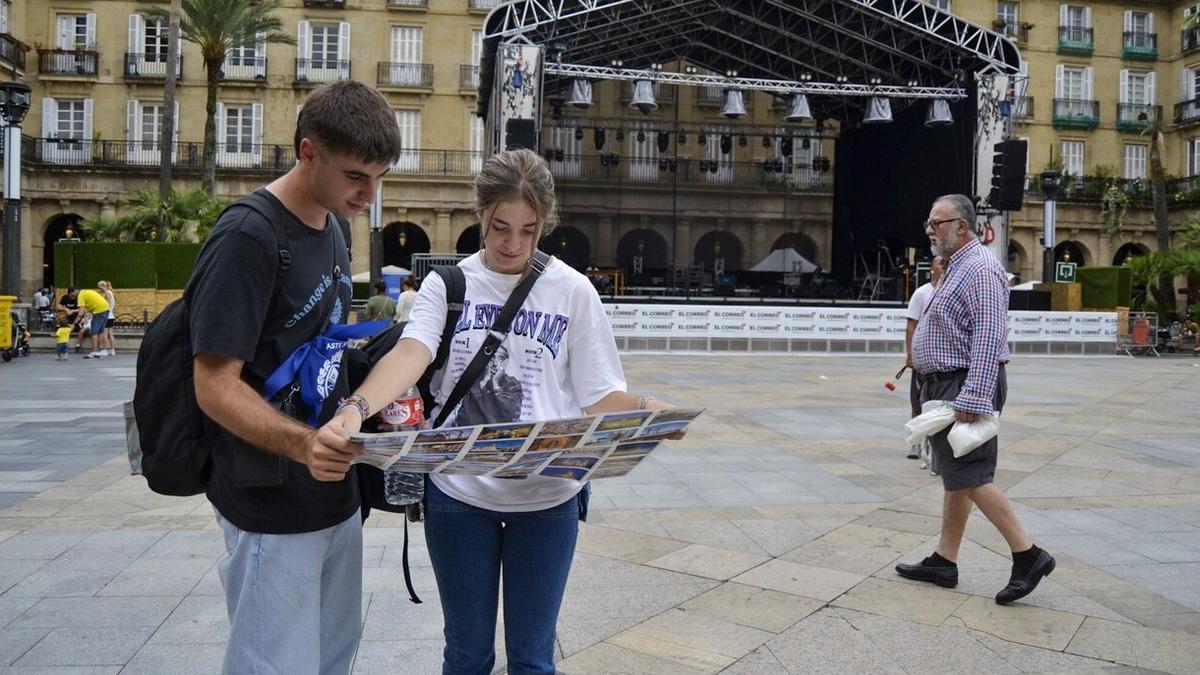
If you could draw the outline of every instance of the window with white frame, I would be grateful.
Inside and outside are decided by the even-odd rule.
[[[143,51],[146,62],[166,63],[168,54],[169,37],[168,32],[168,23],[166,19],[146,18],[145,23],[143,45]]]
[[[1200,138],[1189,138],[1187,144],[1187,167],[1189,176],[1194,176],[1200,174]]]
[[[350,78],[349,56],[350,26],[349,22],[331,23],[313,23],[303,20],[298,23],[298,57],[296,77],[300,80],[330,81]]]
[[[336,69],[339,61],[339,33],[337,24],[312,24],[311,62],[314,68],[329,69]]]
[[[252,167],[261,165],[262,157],[263,115],[264,106],[260,103],[244,104],[228,104],[218,101],[217,106],[216,121],[217,139],[217,162],[218,166]]]
[[[1180,105],[1179,117],[1184,120],[1200,118],[1200,79],[1197,75],[1197,67],[1186,67],[1180,70]]]
[[[1139,144],[1125,144],[1123,148],[1124,170],[1124,177],[1127,179],[1144,179],[1146,176],[1147,146]]]
[[[1122,102],[1132,104],[1143,105],[1152,103],[1151,88],[1151,81],[1153,77],[1153,73],[1146,72],[1123,70],[1120,83],[1121,89],[1120,94]]]
[[[57,118],[55,127],[52,131],[54,137],[61,139],[85,139],[85,102],[81,100],[57,99]]]
[[[821,172],[812,168],[813,160],[821,157],[821,146],[819,138],[811,138],[806,134],[799,134],[789,128],[779,128],[772,141],[772,150],[775,163],[771,168],[776,180],[797,185],[815,185],[820,182]],[[791,139],[791,157],[784,157],[783,146],[785,137]]]
[[[1061,154],[1064,173],[1072,176],[1083,176],[1084,167],[1084,142],[1075,140],[1064,140],[1061,144]]]
[[[163,104],[159,102],[146,102],[130,99],[127,103],[126,136],[128,150],[127,159],[130,164],[151,165],[157,164],[161,158]],[[177,101],[174,107],[176,121],[172,140],[177,143],[180,125],[179,120],[179,106]],[[177,153],[177,149],[173,144],[172,149],[173,158]]]
[[[423,84],[422,77],[423,29],[419,27],[393,26],[391,30],[391,64],[389,68],[387,84],[397,85],[418,86]]]
[[[467,112],[469,120],[469,129],[470,169],[472,174],[476,174],[481,170],[484,145],[485,124],[483,119],[478,116],[472,109]]]
[[[710,133],[706,134],[705,158],[709,166],[706,175],[709,182],[725,184],[732,182],[733,176],[733,164],[734,152],[732,140],[729,154],[721,152],[720,143],[722,134],[732,134],[732,130],[726,129],[718,133]]]
[[[947,13],[951,12],[951,0],[928,0],[928,4],[942,11]]]
[[[68,50],[86,50],[95,46],[95,14],[58,14],[57,19],[57,45],[59,49]]]
[[[91,157],[92,113],[92,99],[57,99],[45,96],[42,100],[42,136],[48,139],[42,144],[43,158],[46,162],[71,164],[89,161]]]
[[[1083,100],[1087,98],[1086,93],[1086,68],[1070,67],[1064,67],[1062,70],[1061,87],[1061,94],[1060,98],[1071,100]]]
[[[1148,36],[1154,32],[1153,25],[1153,15],[1149,12],[1129,10],[1125,12],[1125,32],[1138,36]],[[1139,43],[1131,44],[1127,42],[1131,46],[1154,46],[1147,43],[1143,45]]]
[[[1061,27],[1068,28],[1082,29],[1091,28],[1091,15],[1090,8],[1085,6],[1067,5],[1061,5],[1060,12]]]
[[[1056,70],[1055,95],[1056,101],[1054,113],[1056,117],[1064,116],[1069,117],[1093,117],[1097,115],[1093,99],[1093,71],[1091,67],[1084,68],[1062,65],[1057,65]]]
[[[578,178],[581,174],[581,156],[582,140],[575,137],[575,125],[559,125],[551,129],[550,140],[550,148],[556,152],[549,164],[552,171],[556,177],[569,178]],[[558,159],[558,151],[562,151],[562,159]]]
[[[0,0],[0,33],[9,33],[9,19],[11,0]]]
[[[1003,35],[1014,38],[1018,36],[1019,24],[1019,3],[1015,2],[1001,1],[997,3],[997,20],[1004,23],[1000,30]]]
[[[163,106],[161,102],[143,102],[138,106],[139,110],[136,121],[138,133],[141,146],[152,150],[157,150],[160,141]]]
[[[266,75],[266,33],[258,33],[253,43],[232,46],[227,52],[226,59],[222,70],[225,78],[241,80],[264,79]]]
[[[629,134],[630,150],[628,159],[629,175],[631,180],[654,181],[658,176],[658,164],[657,131],[647,128],[646,123],[637,122]]]
[[[420,111],[402,110],[395,110],[394,114],[400,133],[402,149],[397,163],[393,166],[394,170],[404,172],[420,172],[420,157],[421,115]]]

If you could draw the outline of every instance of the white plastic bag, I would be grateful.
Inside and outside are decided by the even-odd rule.
[[[959,458],[971,452],[998,434],[999,422],[999,414],[995,413],[979,415],[976,421],[968,423],[956,421],[948,434],[948,440],[955,458]]]
[[[937,433],[955,421],[955,412],[950,401],[935,401],[926,401],[922,407],[922,414],[905,422],[905,435],[906,441],[910,446],[922,444],[928,435]]]

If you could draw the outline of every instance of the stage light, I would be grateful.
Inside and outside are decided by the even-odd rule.
[[[574,132],[574,139],[577,141],[581,141],[583,138],[583,130],[581,126],[576,126]]]
[[[680,132],[677,137],[677,144],[683,146],[681,145],[686,145],[687,141],[687,137],[684,132]]]
[[[729,134],[722,134],[720,138],[720,149],[723,154],[729,154],[732,149],[732,136]]]
[[[764,135],[762,138],[762,147],[765,149],[769,149],[771,145],[771,137]]]
[[[660,153],[664,153],[668,150],[670,143],[670,138],[668,133],[664,131],[659,131],[657,134],[657,147]]]
[[[738,141],[738,147],[746,147],[748,144],[748,138],[744,135],[740,135]]]
[[[573,107],[583,109],[589,108],[593,102],[593,95],[592,83],[585,79],[573,79],[571,93],[566,103]]]
[[[593,143],[596,150],[599,151],[603,149],[606,141],[606,130],[602,127],[595,127],[593,134]]]
[[[812,119],[812,117],[806,95],[802,93],[797,93],[792,96],[789,110],[784,119],[789,122],[800,122]]]
[[[890,102],[889,98],[876,96],[869,99],[868,107],[863,119],[863,124],[874,124],[889,123],[893,121],[892,116]]]
[[[933,99],[929,105],[924,123],[926,127],[943,127],[953,124],[953,116],[948,102],[944,99]]]
[[[653,91],[653,83],[649,80],[636,80],[634,91],[630,107],[638,110],[644,114],[648,114],[658,108]]]
[[[729,119],[738,119],[747,115],[743,94],[741,91],[736,89],[726,90],[725,101],[720,114]]]
[[[644,130],[639,129],[636,135],[636,139],[638,143],[644,143],[646,139],[646,135]]]

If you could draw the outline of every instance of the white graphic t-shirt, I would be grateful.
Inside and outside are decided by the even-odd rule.
[[[906,315],[907,319],[919,321],[924,314],[934,292],[934,288],[931,283],[925,283],[917,288],[913,293],[911,297],[907,308]]]
[[[460,426],[511,421],[534,421],[575,417],[610,393],[627,389],[610,324],[598,295],[587,278],[554,257],[513,320],[510,331],[485,372],[444,426]],[[443,403],[483,342],[490,327],[521,277],[497,273],[487,269],[478,253],[458,263],[466,278],[465,304],[445,368],[432,379],[437,404],[427,417],[435,419]],[[468,504],[489,510],[519,512],[540,510],[556,506],[577,495],[583,483],[563,478],[536,476],[518,480],[473,476],[432,474],[432,481],[446,494]],[[446,288],[440,276],[433,273],[424,278],[403,337],[417,339],[436,355],[446,321]]]

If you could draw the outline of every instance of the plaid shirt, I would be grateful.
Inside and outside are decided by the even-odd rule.
[[[1007,363],[1010,357],[1007,341],[1008,288],[1006,275],[1001,265],[986,247],[977,240],[972,240],[949,258],[945,275],[918,324],[913,341],[913,357],[915,369],[922,373],[968,369],[967,378],[954,403],[954,408],[964,412],[986,414],[994,411],[993,401],[1000,363]]]

